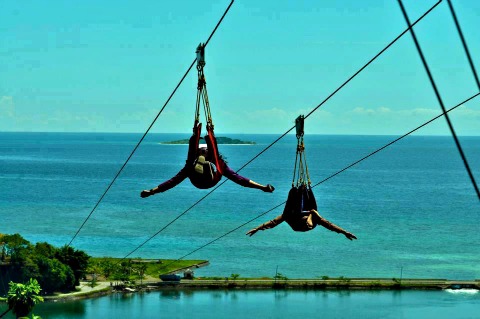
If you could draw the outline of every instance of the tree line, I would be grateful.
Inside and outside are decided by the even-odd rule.
[[[5,283],[10,281],[22,283],[28,282],[31,278],[36,279],[42,288],[42,293],[47,294],[60,291],[63,292],[75,290],[75,286],[79,285],[80,280],[84,278],[89,262],[90,256],[84,252],[66,245],[59,248],[53,246],[45,242],[41,242],[33,244],[23,238],[20,234],[6,235],[0,234],[0,247],[1,251],[0,260],[0,276],[5,279],[0,282],[0,292],[6,292],[9,287],[4,287]]]

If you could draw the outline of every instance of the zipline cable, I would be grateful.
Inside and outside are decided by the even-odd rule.
[[[477,185],[474,177],[460,143],[455,132],[453,125],[450,120],[448,114],[445,114],[445,118],[450,129],[451,133],[453,137],[459,153],[463,161],[468,174],[470,178],[472,184],[476,192],[478,198],[480,201],[480,191]],[[445,107],[430,70],[414,31],[411,27],[410,31],[416,47],[418,52],[426,71],[433,89],[443,112],[446,113]],[[408,15],[402,2],[402,0],[398,0],[400,7],[408,26],[410,26],[410,21]]]
[[[441,3],[442,0],[440,0],[435,4],[421,16],[410,26],[401,33],[392,41],[384,48],[371,59],[367,63],[351,76],[332,93],[326,98],[309,113],[305,117],[305,119],[318,109],[361,72],[389,48],[397,41],[415,25],[420,21],[426,16]],[[143,246],[180,218],[206,198],[217,189],[224,184],[228,180],[224,180],[209,192],[197,201],[187,209],[167,224],[154,234],[147,239],[124,257],[122,259],[126,259]],[[242,166],[236,172],[238,173],[270,148],[295,128],[295,126],[293,126],[250,160]]]
[[[67,246],[70,246],[81,230],[92,215],[114,183],[129,161],[144,139],[173,96],[184,80],[192,68],[196,61],[196,58],[195,58],[183,76],[166,101],[163,106],[154,119],[148,128],[132,151],[122,166],[106,189],[97,202],[91,211],[85,219],[73,237],[70,241]],[[213,30],[204,45],[206,47],[212,37],[228,12],[234,1],[232,0],[225,11]]]
[[[388,147],[423,127],[443,116],[462,105],[466,103],[480,95],[480,93],[477,93],[443,113],[440,114],[410,131],[386,144],[378,149],[372,152],[326,178],[311,187],[313,188],[325,182],[347,170]],[[165,265],[165,267],[190,255],[206,247],[224,237],[230,234],[252,222],[259,218],[276,209],[280,207],[286,203],[286,201],[283,202],[244,223],[238,226],[224,234],[212,240],[196,249],[181,257]]]
[[[468,60],[476,82],[477,86],[480,92],[480,83],[474,64],[472,59],[465,39],[456,15],[453,6],[451,2],[451,0],[447,0],[448,5],[458,32]]]
[[[305,116],[306,120],[310,115],[316,111],[347,84],[360,73],[389,48],[419,22],[441,3],[442,0],[440,0],[435,4],[420,17],[410,26],[401,33],[384,48],[371,59],[367,63],[351,76],[342,84],[326,98],[306,115]],[[241,167],[237,172],[239,171],[248,165],[281,139],[285,136],[296,127],[294,125],[282,135],[278,138],[262,151]]]

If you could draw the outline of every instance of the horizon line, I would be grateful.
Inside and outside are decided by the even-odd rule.
[[[97,131],[4,131],[0,130],[0,133],[27,133],[36,134],[40,133],[51,134],[144,134],[144,132],[119,132]],[[381,134],[377,133],[373,134],[369,133],[354,134],[346,133],[310,133],[304,135],[313,135],[336,136],[395,136],[402,135],[405,133],[391,134]],[[230,132],[226,133],[219,133],[227,136],[228,134],[235,135],[280,135],[283,133],[247,133]],[[413,136],[438,137],[443,137],[452,136],[449,134],[413,134]],[[190,133],[184,132],[151,132],[148,134],[181,134],[190,135]],[[457,135],[463,137],[480,137],[480,133],[479,135]],[[295,132],[291,132],[286,135],[295,135]]]

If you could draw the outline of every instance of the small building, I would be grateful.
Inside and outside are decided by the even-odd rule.
[[[186,279],[194,279],[194,274],[193,270],[189,269],[186,269],[183,274],[183,278]]]

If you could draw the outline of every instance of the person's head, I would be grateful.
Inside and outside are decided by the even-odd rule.
[[[206,156],[208,153],[208,151],[207,144],[199,144],[198,153],[200,155]]]

